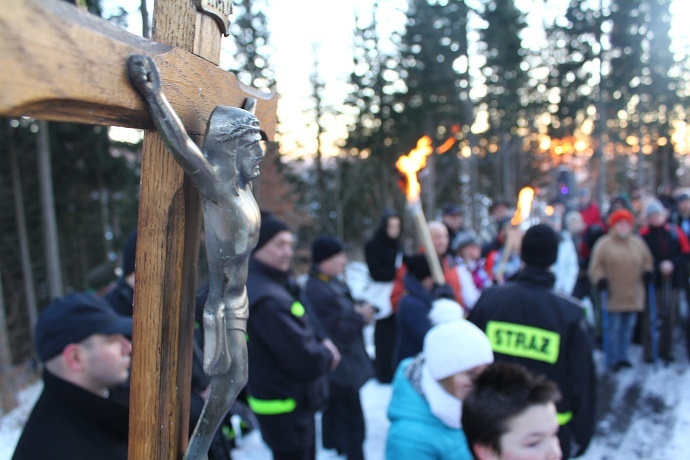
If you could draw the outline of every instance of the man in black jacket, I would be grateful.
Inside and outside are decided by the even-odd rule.
[[[44,366],[44,388],[25,426],[13,456],[13,460],[59,459],[82,460],[126,460],[128,445],[128,406],[110,398],[109,389],[126,381],[129,375],[131,344],[127,337],[131,335],[133,320],[116,314],[109,305],[99,298],[90,294],[78,293],[57,300],[42,312],[36,326],[35,339],[36,351]]]
[[[293,252],[293,235],[287,225],[273,216],[263,214],[258,243],[250,259],[247,286],[250,313],[247,327],[249,372],[248,387],[248,402],[258,421],[263,439],[272,450],[274,460],[313,460],[315,456],[315,414],[327,401],[327,374],[339,364],[340,354],[330,339],[318,337],[299,299],[299,291],[289,277],[289,270]]]
[[[330,397],[322,418],[323,447],[336,449],[339,455],[345,454],[348,460],[364,460],[363,445],[365,435],[365,422],[360,399],[359,390],[364,383],[374,375],[374,368],[365,348],[362,329],[374,318],[375,309],[368,303],[355,302],[346,283],[338,277],[343,273],[348,262],[345,246],[340,240],[329,236],[323,236],[314,240],[312,247],[312,269],[304,290],[305,306],[313,319],[316,330],[333,340],[341,354],[341,363],[329,377],[330,385]]]
[[[557,383],[563,398],[557,405],[560,428],[559,437],[564,459],[584,453],[591,439],[595,423],[595,374],[592,354],[593,350],[583,311],[575,298],[554,293],[551,289],[556,278],[548,269],[556,261],[559,241],[558,235],[547,225],[539,224],[528,229],[522,240],[521,257],[526,266],[511,280],[503,286],[488,288],[483,292],[468,319],[486,332],[495,354],[495,359],[521,364],[536,373],[541,374]]]

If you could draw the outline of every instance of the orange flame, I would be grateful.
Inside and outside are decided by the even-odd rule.
[[[424,136],[418,140],[416,147],[407,154],[400,157],[396,162],[396,167],[406,178],[406,188],[405,192],[408,201],[414,201],[419,197],[421,189],[417,176],[418,171],[425,167],[427,158],[433,152],[432,141],[429,136]]]
[[[516,226],[523,222],[529,215],[531,211],[532,204],[535,192],[531,187],[525,187],[520,190],[516,210],[511,220],[511,225]]]
[[[456,139],[453,137],[449,137],[443,144],[437,148],[438,154],[442,154],[446,152],[456,143]]]
[[[404,180],[401,180],[400,188],[405,192],[408,201],[414,201],[419,197],[421,189],[419,182],[417,178],[417,173],[426,166],[427,157],[433,152],[432,141],[430,137],[425,135],[417,141],[417,146],[406,155],[400,157],[396,163],[396,167],[400,173],[404,175]],[[451,135],[442,145],[437,148],[437,152],[440,154],[447,152],[457,141],[456,137]],[[459,124],[453,124],[451,128],[452,134],[457,134],[461,128]]]
[[[451,136],[440,146],[437,148],[437,152],[440,154],[446,153],[457,141],[456,136]],[[451,132],[456,135],[460,130],[460,125],[454,124],[451,128]]]

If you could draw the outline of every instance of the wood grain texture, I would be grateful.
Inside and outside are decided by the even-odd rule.
[[[276,121],[277,98],[241,84],[234,75],[209,63],[218,63],[220,53],[220,39],[214,39],[220,32],[213,19],[194,10],[181,14],[186,10],[179,8],[158,19],[157,24],[173,21],[192,21],[191,26],[177,30],[170,45],[148,41],[59,0],[10,0],[0,11],[0,116],[28,116],[49,120],[153,129],[153,124],[143,103],[129,83],[126,73],[126,60],[130,54],[147,54],[153,57],[159,67],[165,93],[190,133],[201,136],[205,130],[205,120],[216,105],[240,106],[248,93],[259,101],[256,113],[264,130],[272,138]],[[168,0],[159,3],[168,4]]]
[[[135,297],[133,376],[132,407],[147,409],[130,411],[130,435],[129,458],[137,460],[152,459],[181,459],[188,442],[191,363],[197,267],[201,219],[199,195],[166,148],[157,132],[148,130],[143,143],[137,249],[137,277]],[[200,21],[193,6],[193,0],[175,0],[155,3],[153,33],[154,39],[194,53]],[[207,72],[215,70],[215,65],[208,61],[197,67],[183,65],[184,71],[168,79],[161,69],[161,76],[165,84],[162,89],[172,101],[176,87],[201,128],[211,113],[196,105],[203,95],[195,93],[212,83]],[[220,34],[208,32],[207,41],[220,41]],[[202,84],[190,87],[184,85],[196,79]],[[140,266],[144,274],[140,279]]]
[[[131,397],[129,458],[136,460],[181,458],[187,444],[191,371],[191,353],[200,226],[200,206],[198,192],[173,159],[156,132],[146,132],[142,154],[142,175],[140,195],[137,250],[134,328],[133,332],[132,389]]]

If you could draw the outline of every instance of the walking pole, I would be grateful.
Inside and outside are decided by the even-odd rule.
[[[676,307],[671,303],[673,302],[671,277],[668,275],[664,275],[662,283],[663,290],[662,303],[659,307],[658,315],[661,320],[661,331],[659,339],[661,349],[661,343],[664,343],[664,349],[662,350],[665,354],[663,359],[667,359],[672,355],[672,351],[667,348],[669,347],[673,347],[673,330],[674,322],[672,322],[672,309]]]
[[[610,345],[609,322],[609,317],[607,308],[608,296],[608,292],[605,288],[600,291],[601,326],[602,330],[602,348],[604,355],[605,366],[609,366],[608,365],[610,354]]]
[[[656,297],[654,281],[653,280],[648,283],[649,320],[650,324],[650,335],[653,363],[656,370],[658,363],[658,354],[657,321],[657,312]]]

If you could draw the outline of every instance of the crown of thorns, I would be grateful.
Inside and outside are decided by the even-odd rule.
[[[218,130],[221,133],[232,139],[239,138],[245,135],[255,133],[260,134],[260,129],[258,125],[241,124],[243,125],[232,125],[232,127],[229,131],[222,128]]]

